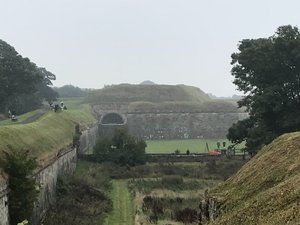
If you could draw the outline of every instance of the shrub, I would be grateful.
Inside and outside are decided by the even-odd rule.
[[[112,138],[107,138],[98,140],[94,148],[94,154],[96,155],[97,161],[101,162],[108,161],[113,162],[119,165],[125,166],[126,165],[133,166],[143,164],[145,164],[146,160],[145,153],[146,144],[143,140],[139,140],[132,136],[128,134],[126,130],[116,130]]]
[[[192,223],[197,221],[198,219],[198,214],[196,210],[189,208],[184,208],[186,209],[176,211],[175,214],[176,220],[183,223],[187,224],[188,223]]]
[[[178,185],[183,184],[184,181],[183,180],[182,176],[176,175],[170,175],[166,176],[163,176],[162,179],[162,184],[166,185],[170,185],[170,186],[174,185]]]
[[[1,167],[3,167],[5,172],[9,175],[9,187],[10,191],[8,196],[9,206],[9,211],[11,222],[11,224],[15,224],[31,217],[32,211],[34,207],[34,203],[36,200],[38,195],[38,191],[36,189],[36,182],[32,175],[33,170],[37,167],[37,162],[35,158],[29,158],[29,151],[23,151],[25,150],[18,151],[12,150],[10,147],[10,152],[4,152],[5,156],[5,160],[1,160]]]

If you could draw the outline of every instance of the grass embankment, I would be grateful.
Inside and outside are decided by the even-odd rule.
[[[204,92],[198,88],[190,86],[182,85],[140,85],[123,84],[119,85],[114,85],[106,87],[102,89],[91,92],[88,98],[89,101],[94,103],[117,102],[136,102],[140,101],[151,102],[172,102],[176,101],[185,102],[203,102],[211,100]]]
[[[206,142],[209,148],[209,151],[213,151],[218,148],[217,147],[217,142],[220,142],[221,145],[220,148],[224,148],[222,144],[224,142],[226,142],[226,148],[231,144],[229,140],[225,139],[189,139],[187,140],[152,140],[146,141],[147,145],[146,152],[149,153],[167,153],[165,154],[174,153],[176,149],[177,150],[179,150],[181,154],[182,153],[186,153],[187,149],[189,149],[190,153],[202,153],[207,152],[206,147]],[[243,147],[243,145],[240,145],[236,147],[239,149]]]
[[[127,110],[131,112],[166,112],[170,113],[175,112],[199,112],[208,113],[213,112],[228,113],[245,112],[242,110],[238,110],[236,101],[225,100],[214,100],[212,99],[200,89],[196,87],[184,85],[138,85],[122,84],[120,85],[112,85],[99,90],[92,91],[87,98],[89,102],[96,105],[99,104],[103,104],[112,102],[119,103],[127,103],[128,107]]]
[[[134,225],[134,211],[132,199],[127,187],[127,181],[125,180],[114,180],[113,183],[113,188],[111,193],[111,197],[113,202],[113,209],[112,211],[107,217],[104,224],[107,225]]]
[[[8,150],[8,144],[13,149],[19,150],[20,149],[27,149],[31,151],[32,156],[37,157],[40,162],[49,158],[51,158],[62,148],[72,143],[75,124],[79,124],[82,126],[86,126],[95,122],[96,121],[92,114],[90,106],[87,104],[82,103],[80,99],[72,99],[74,100],[64,101],[68,108],[68,110],[56,113],[50,110],[44,115],[36,121],[31,123],[0,126],[0,150]]]
[[[224,200],[220,210],[221,214],[212,225],[246,225],[250,224],[265,225],[300,224],[300,139],[300,132],[283,135],[275,140],[270,144],[266,146],[252,159],[246,164],[242,168],[238,173],[221,185],[212,191],[210,195],[218,196]]]

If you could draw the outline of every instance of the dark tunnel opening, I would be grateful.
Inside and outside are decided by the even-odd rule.
[[[124,120],[120,114],[116,113],[109,113],[105,115],[104,115],[101,120],[101,124],[108,125],[123,125],[125,123]]]

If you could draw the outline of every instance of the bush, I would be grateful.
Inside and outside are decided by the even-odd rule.
[[[37,162],[35,158],[29,158],[29,151],[17,151],[10,149],[10,152],[4,152],[5,156],[5,160],[1,161],[1,167],[3,167],[5,172],[9,175],[9,187],[10,191],[8,196],[9,206],[9,213],[11,221],[11,224],[17,224],[17,223],[30,218],[34,207],[34,203],[36,200],[38,195],[38,191],[36,189],[36,182],[32,175],[33,170],[37,167]]]
[[[176,185],[184,184],[182,183],[184,182],[182,177],[177,175],[170,175],[166,176],[163,176],[162,179],[162,184],[167,185],[171,185],[169,186]]]
[[[187,224],[188,223],[192,223],[197,221],[198,219],[198,214],[196,210],[189,208],[184,208],[186,209],[176,211],[175,214],[176,220],[183,223]]]
[[[98,162],[103,162],[108,161],[113,162],[119,165],[123,166],[127,165],[132,166],[143,164],[145,164],[146,160],[145,153],[146,144],[144,140],[139,140],[128,134],[126,130],[116,130],[112,138],[106,138],[98,140],[94,148],[94,153]]]

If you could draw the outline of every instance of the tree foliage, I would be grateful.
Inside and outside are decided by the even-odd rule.
[[[5,152],[6,159],[1,161],[1,167],[3,167],[5,172],[9,175],[9,190],[10,188],[9,197],[9,212],[11,224],[15,224],[31,217],[32,211],[34,207],[34,203],[37,198],[38,192],[36,189],[36,182],[32,175],[33,170],[37,167],[37,162],[35,158],[30,158],[28,155],[29,151],[15,151],[11,149],[9,153]]]
[[[232,141],[236,143],[246,140],[246,146],[249,151],[255,151],[263,145],[268,143],[281,134],[288,132],[296,131],[300,129],[300,34],[298,28],[289,25],[279,27],[274,35],[268,38],[252,39],[246,39],[241,41],[238,48],[239,52],[232,54],[232,75],[235,77],[233,83],[237,85],[237,89],[244,92],[245,96],[239,103],[240,107],[244,106],[246,107],[250,117],[233,125],[229,130],[227,137]]]
[[[55,79],[55,75],[51,73],[44,68],[39,68],[27,58],[23,58],[15,49],[4,41],[0,40],[0,112],[6,112],[10,110],[14,113],[22,113],[38,107],[44,99],[52,101],[57,97],[57,94],[48,86],[52,84],[51,80]]]
[[[59,94],[59,96],[64,98],[75,97],[85,97],[87,95],[87,91],[85,88],[84,90],[78,87],[76,87],[72,85],[64,85],[64,86],[57,88],[57,87],[53,89]]]
[[[145,163],[145,152],[146,144],[144,140],[139,140],[128,134],[126,130],[120,129],[121,130],[116,130],[111,138],[103,138],[98,140],[94,148],[94,154],[96,155],[97,161],[101,162],[106,161],[110,161],[120,165],[128,165],[132,166]]]

